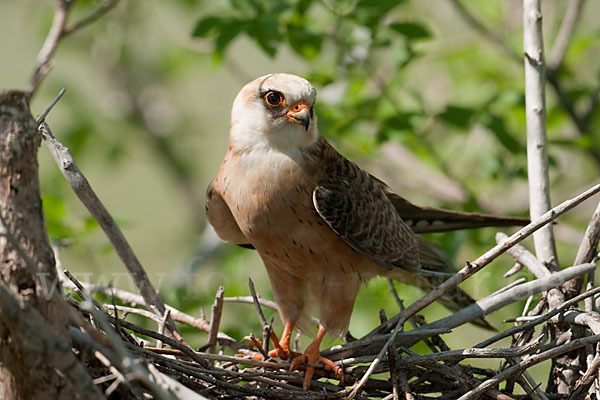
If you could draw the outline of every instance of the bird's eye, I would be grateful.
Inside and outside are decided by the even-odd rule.
[[[281,104],[282,102],[282,97],[279,93],[272,91],[271,91],[266,94],[265,99],[268,104],[272,106],[277,106]]]

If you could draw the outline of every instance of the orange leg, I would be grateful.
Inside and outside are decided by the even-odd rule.
[[[272,341],[274,349],[270,350],[267,354],[271,357],[278,357],[283,360],[300,355],[301,354],[290,350],[290,346],[291,336],[294,326],[294,322],[289,322],[285,324],[281,339],[280,341],[277,336],[273,330],[271,330],[270,335],[270,340]],[[255,338],[260,345],[262,346],[262,340]],[[261,360],[264,358],[260,355],[255,358]],[[250,337],[245,337],[244,340],[250,340]]]
[[[276,334],[271,330],[271,338],[274,348],[273,350],[269,351],[268,355],[271,357],[278,357],[283,360],[289,359],[290,355],[295,357],[299,354],[290,350],[290,346],[291,336],[294,326],[294,322],[287,322],[284,327],[281,339],[278,342]]]
[[[321,325],[315,338],[307,347],[304,353],[293,358],[290,367],[290,371],[296,369],[303,364],[314,364],[319,363],[323,364],[326,370],[332,370],[336,376],[341,381],[343,381],[343,370],[332,361],[320,355],[320,345],[326,333],[326,331]],[[307,391],[310,386],[311,380],[315,370],[315,367],[307,365],[303,385],[303,390]]]

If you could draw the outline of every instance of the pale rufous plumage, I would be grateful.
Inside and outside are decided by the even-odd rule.
[[[222,240],[256,249],[264,262],[285,328],[284,334],[272,354],[285,358],[295,356],[292,365],[296,367],[303,362],[322,362],[340,377],[341,369],[319,356],[319,345],[325,334],[343,335],[347,330],[355,299],[361,284],[376,276],[383,276],[428,289],[444,278],[440,272],[453,272],[452,265],[437,247],[419,237],[415,233],[495,225],[520,225],[525,220],[459,212],[416,206],[392,192],[388,186],[339,154],[326,140],[319,135],[314,107],[316,91],[306,79],[290,74],[273,74],[258,78],[244,86],[233,103],[229,147],[216,177],[207,189],[207,213],[209,221]],[[305,328],[312,305],[318,307],[320,326],[316,338],[301,356],[288,350],[292,328]],[[471,303],[470,296],[457,289],[443,298],[442,302],[451,309],[458,309]],[[304,389],[308,388],[314,368],[307,368]]]

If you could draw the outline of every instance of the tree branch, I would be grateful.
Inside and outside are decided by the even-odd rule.
[[[556,71],[560,68],[563,59],[565,55],[572,36],[573,31],[581,13],[582,8],[586,0],[570,0],[568,4],[567,8],[552,49],[548,57],[548,69]]]
[[[40,132],[61,171],[78,197],[97,221],[107,236],[121,260],[126,267],[144,300],[146,305],[154,312],[161,317],[165,314],[165,307],[163,302],[156,292],[145,271],[121,230],[95,193],[87,180],[78,167],[69,149],[61,144],[53,135],[48,125],[44,123],[41,128]],[[177,340],[184,341],[170,316],[166,320],[167,328]]]
[[[369,333],[369,335],[381,333],[390,330],[400,318],[406,319],[413,315],[436,300],[448,291],[456,287],[463,281],[471,276],[483,268],[507,250],[524,239],[543,226],[554,220],[569,210],[600,191],[600,184],[597,184],[583,193],[572,199],[568,200],[553,208],[512,235],[505,241],[495,246],[471,263],[469,263],[452,277],[448,279],[404,310],[397,314],[379,327]]]
[[[523,33],[525,78],[526,121],[527,129],[527,151],[530,211],[531,219],[536,219],[551,208],[549,189],[548,158],[547,152],[544,60],[542,30],[542,16],[539,0],[523,0],[523,18],[524,28]],[[538,259],[547,265],[551,271],[557,270],[559,266],[552,225],[548,224],[532,235]]]

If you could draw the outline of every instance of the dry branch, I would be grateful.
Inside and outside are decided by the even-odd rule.
[[[155,290],[139,260],[120,229],[108,211],[94,192],[86,178],[81,172],[68,148],[61,144],[53,135],[48,125],[44,122],[40,131],[59,168],[79,198],[99,224],[112,244],[123,263],[126,267],[147,305],[151,306],[151,310],[162,317],[166,311],[163,302]],[[179,340],[183,339],[172,320],[169,316],[166,321],[168,330]]]
[[[525,84],[526,121],[527,133],[527,155],[530,215],[531,219],[536,219],[551,208],[549,188],[549,182],[546,128],[545,79],[545,67],[542,32],[542,16],[540,6],[540,0],[523,0],[523,29]],[[556,251],[552,224],[548,224],[533,234],[534,244],[538,258],[552,270],[556,270],[558,265],[558,257]]]
[[[431,291],[426,295],[370,333],[375,334],[388,331],[396,324],[399,319],[404,319],[408,318],[442,296],[446,292],[454,288],[463,281],[477,272],[510,248],[524,239],[543,226],[549,223],[574,207],[600,191],[600,184],[597,184],[574,198],[568,200],[553,208],[512,235],[505,241],[497,245],[459,271],[453,276]]]
[[[100,399],[104,397],[92,381],[89,374],[72,352],[69,343],[54,333],[54,329],[50,326],[38,312],[23,301],[16,298],[14,293],[8,288],[4,282],[0,281],[0,320],[5,324],[9,324],[15,332],[18,332],[25,346],[22,351],[31,354],[60,371],[76,389],[81,399]],[[41,336],[40,332],[45,332]]]

